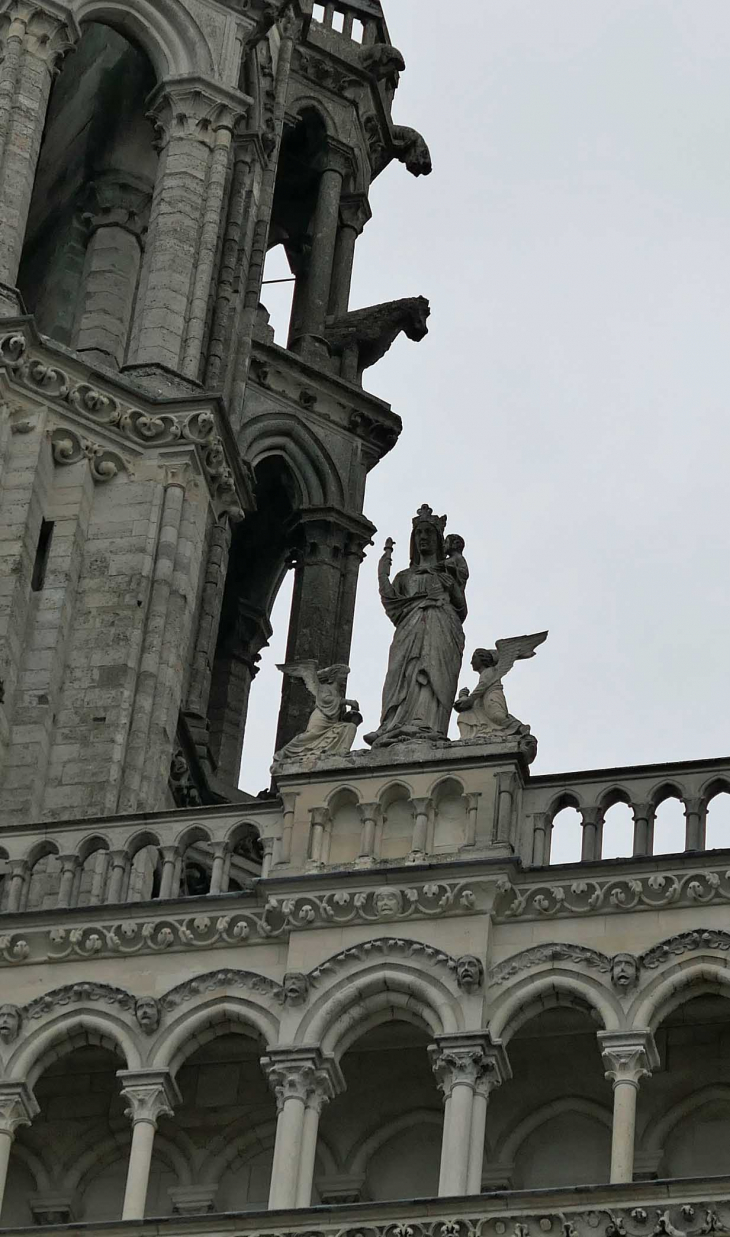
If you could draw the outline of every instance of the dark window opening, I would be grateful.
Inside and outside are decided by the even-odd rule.
[[[31,581],[31,589],[35,592],[41,591],[44,586],[54,526],[54,522],[42,518]]]

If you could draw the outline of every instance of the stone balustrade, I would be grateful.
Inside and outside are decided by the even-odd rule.
[[[638,1182],[620,1187],[604,1185],[522,1192],[481,1194],[477,1204],[475,1198],[427,1199],[355,1204],[303,1210],[281,1209],[273,1218],[259,1211],[219,1214],[181,1214],[135,1223],[137,1237],[182,1237],[203,1232],[209,1237],[354,1237],[365,1232],[371,1237],[498,1237],[509,1233],[527,1237],[561,1237],[568,1232],[574,1237],[614,1237],[617,1233],[632,1237],[701,1237],[705,1234],[727,1232],[730,1225],[730,1178],[717,1176],[672,1181]],[[108,1221],[103,1226],[108,1237],[120,1237],[130,1231],[124,1223]],[[88,1233],[91,1226],[84,1224],[66,1224],[63,1231],[70,1237]],[[40,1223],[32,1230],[41,1237],[58,1234],[58,1225]],[[26,1235],[29,1229],[4,1228],[7,1237]]]
[[[675,798],[683,804],[686,822],[685,851],[704,850],[706,817],[709,804],[716,795],[730,790],[730,758],[704,760],[600,770],[588,770],[572,774],[557,774],[530,778],[523,795],[522,805],[523,819],[516,848],[526,862],[538,866],[549,865],[553,822],[557,814],[566,807],[576,808],[581,816],[583,831],[582,859],[588,861],[601,860],[603,823],[606,812],[617,803],[629,805],[634,817],[633,855],[652,855],[654,822],[657,809],[666,799]]]

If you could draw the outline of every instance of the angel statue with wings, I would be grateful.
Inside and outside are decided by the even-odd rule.
[[[498,640],[494,650],[477,649],[472,658],[472,667],[480,676],[474,691],[464,688],[453,706],[458,714],[458,726],[462,740],[481,740],[530,735],[530,728],[508,712],[502,681],[516,661],[533,657],[537,649],[547,638],[547,631],[535,634]]]
[[[313,763],[321,757],[350,752],[359,726],[362,721],[357,701],[344,698],[350,669],[347,665],[336,664],[320,670],[315,660],[303,660],[299,662],[279,665],[278,669],[283,673],[302,680],[316,703],[305,730],[294,738],[274,756],[272,772],[288,761],[301,761]]]

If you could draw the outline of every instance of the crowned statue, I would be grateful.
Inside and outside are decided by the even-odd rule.
[[[393,541],[388,538],[378,571],[380,597],[387,615],[395,627],[383,693],[381,721],[378,729],[364,738],[374,748],[415,741],[445,744],[461,666],[464,647],[463,623],[467,613],[465,592],[468,570],[462,551],[465,545],[460,537],[451,538],[448,549],[443,536],[447,518],[436,516],[429,506],[423,505],[414,517],[410,545],[410,565],[391,580]]]

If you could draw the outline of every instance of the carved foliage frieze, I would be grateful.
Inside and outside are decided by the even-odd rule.
[[[645,876],[581,879],[520,886],[513,885],[506,877],[499,885],[495,916],[499,920],[555,918],[589,914],[663,909],[670,906],[683,907],[700,906],[730,902],[730,870],[694,871],[684,874],[677,874],[653,872]]]

